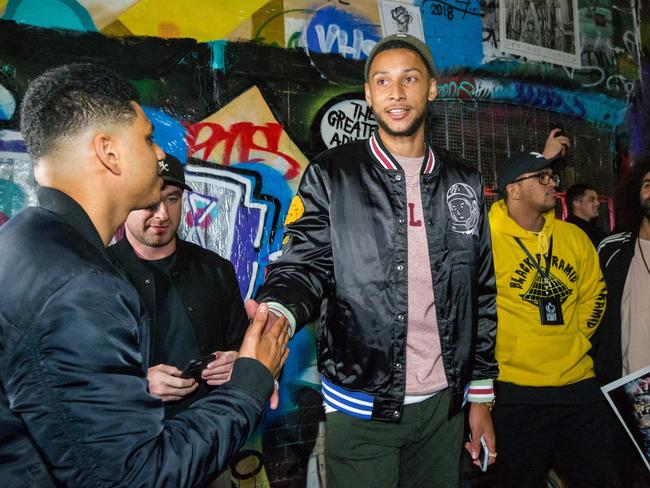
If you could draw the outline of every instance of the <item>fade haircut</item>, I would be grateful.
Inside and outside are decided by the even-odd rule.
[[[137,95],[132,85],[111,69],[91,63],[72,63],[48,70],[31,82],[22,101],[20,128],[31,157],[35,160],[50,152],[61,140],[70,137],[95,124],[117,123],[122,124],[130,122],[136,117],[136,112],[130,102],[137,101]]]
[[[584,197],[588,190],[597,191],[593,187],[586,184],[578,183],[571,186],[566,192],[565,196],[566,204],[569,215],[573,215],[574,213],[573,203],[578,200]]]
[[[640,201],[640,194],[643,177],[650,172],[650,154],[639,160],[627,170],[621,179],[616,194],[617,222],[617,227],[624,232],[630,232],[637,235],[644,215]]]

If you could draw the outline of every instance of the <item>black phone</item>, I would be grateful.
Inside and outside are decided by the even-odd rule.
[[[207,355],[192,359],[188,363],[182,371],[181,376],[183,378],[193,378],[199,381],[201,373],[207,366],[211,362],[215,360],[215,356],[216,355],[212,354]]]

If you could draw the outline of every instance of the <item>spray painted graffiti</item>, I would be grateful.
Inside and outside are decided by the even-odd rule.
[[[361,60],[365,59],[381,36],[376,25],[370,24],[364,19],[334,7],[326,7],[317,11],[312,17],[306,29],[306,42],[309,52],[326,54],[335,53],[349,59]]]
[[[0,130],[0,225],[23,208],[36,203],[36,186],[32,173],[32,163],[27,151],[23,137],[18,131],[6,130]]]
[[[0,120],[9,120],[13,115],[15,111],[16,105],[15,99],[12,93],[4,87],[5,86],[0,85]]]
[[[229,103],[217,112],[196,124],[185,124],[189,156],[225,166],[244,162],[258,162],[266,164],[281,174],[289,183],[292,189],[296,189],[300,176],[308,161],[284,130],[281,124],[277,121],[257,87],[252,87]]]
[[[226,128],[216,123],[203,122],[187,126],[187,138],[190,154],[199,156],[203,159],[209,160],[217,145],[224,143],[222,164],[229,165],[233,161],[266,161],[278,170],[288,179],[293,179],[300,175],[301,165],[297,160],[279,150],[280,138],[283,132],[282,126],[278,123],[267,123],[263,125],[257,125],[250,122],[238,122]],[[263,145],[256,142],[260,138],[264,140]]]
[[[368,139],[377,125],[371,109],[367,104],[365,100],[357,99],[344,99],[327,105],[323,114],[320,120],[320,134],[323,141],[328,148],[336,147],[341,144],[360,139]]]
[[[598,124],[612,127],[616,127],[624,122],[628,107],[626,103],[621,100],[600,94],[588,93],[583,93],[533,84],[517,82],[503,82],[495,80],[482,78],[467,78],[456,77],[441,79],[438,84],[439,98],[484,99],[498,101],[506,101],[557,112],[585,119]]]
[[[209,249],[230,260],[235,268],[242,296],[249,299],[253,294],[254,290],[263,280],[260,265],[268,262],[274,241],[276,228],[280,219],[283,206],[281,201],[273,196],[260,193],[261,184],[258,173],[235,167],[188,164],[185,168],[187,182],[194,190],[184,195],[184,219],[179,232],[187,240]],[[289,191],[285,182],[284,194],[288,195]]]

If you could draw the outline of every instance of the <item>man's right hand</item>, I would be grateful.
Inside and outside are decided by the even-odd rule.
[[[149,393],[154,396],[161,398],[163,402],[177,401],[195,391],[199,384],[193,379],[180,378],[182,372],[176,367],[164,364],[158,364],[158,365],[148,368],[147,377],[149,384]]]
[[[557,128],[551,131],[545,144],[542,154],[547,159],[552,159],[558,156],[563,156],[571,145],[570,139],[566,136],[561,134],[563,129]]]
[[[270,315],[267,303],[261,303],[256,310],[252,322],[248,328],[239,351],[239,357],[249,357],[260,361],[272,374],[274,378],[277,378],[288,356],[287,344],[289,339],[287,319],[283,317],[277,318],[272,324],[268,330],[264,330]]]

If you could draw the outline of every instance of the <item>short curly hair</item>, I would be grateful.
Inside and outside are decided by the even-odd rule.
[[[643,178],[646,174],[650,172],[650,153],[644,157],[636,161],[626,172],[621,179],[616,194],[616,198],[617,228],[621,231],[637,234],[644,215],[640,200],[640,194]]]
[[[137,93],[131,84],[111,69],[96,64],[86,63],[73,63],[47,70],[30,83],[22,102],[21,108],[20,129],[32,158],[37,159],[51,151],[61,140],[79,133],[83,129],[98,123],[127,123],[133,120],[137,115],[130,101],[137,101]]]

